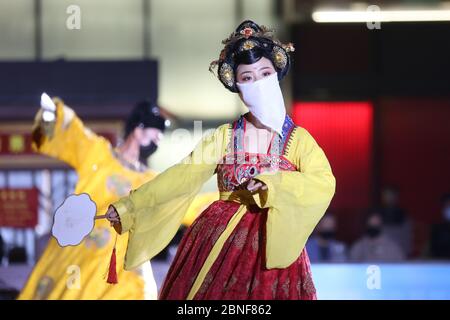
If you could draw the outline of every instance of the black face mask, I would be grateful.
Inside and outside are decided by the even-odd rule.
[[[325,240],[330,240],[335,238],[335,232],[333,231],[321,231],[323,232],[319,232],[319,236]]]
[[[379,236],[381,233],[381,228],[379,227],[368,226],[366,230],[367,235],[371,238],[375,238]]]
[[[152,141],[151,142],[148,146],[140,146],[139,159],[140,162],[147,166],[147,161],[150,156],[157,150],[158,146]]]

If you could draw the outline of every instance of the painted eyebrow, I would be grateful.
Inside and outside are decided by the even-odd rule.
[[[266,66],[264,66],[257,70],[258,71],[264,70],[266,69],[270,69],[270,67]],[[249,71],[251,70],[243,72],[240,74],[243,75],[247,73],[251,73],[254,71]]]

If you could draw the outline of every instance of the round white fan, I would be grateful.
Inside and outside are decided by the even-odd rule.
[[[96,206],[95,202],[91,200],[90,196],[85,193],[75,195],[70,195],[56,211],[54,217],[52,229],[52,234],[61,246],[76,246],[93,230],[95,219],[104,218],[106,216],[96,216]]]

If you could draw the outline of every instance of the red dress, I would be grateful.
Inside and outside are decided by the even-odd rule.
[[[265,228],[268,209],[261,209],[255,205],[249,205],[244,215],[226,241],[200,287],[194,296],[194,300],[211,299],[235,299],[239,300],[252,299],[294,299],[311,300],[317,298],[310,270],[310,264],[306,249],[304,249],[298,259],[287,268],[279,269],[265,269]],[[163,285],[159,299],[186,299],[197,276],[215,243],[225,229],[229,221],[237,211],[241,204],[233,201],[218,200],[211,204],[193,223],[184,236]],[[221,192],[232,192],[243,182],[268,169],[271,164],[271,154],[255,154],[243,153],[243,135],[245,131],[245,120],[242,116],[233,126],[233,151],[226,156],[228,160],[217,166],[218,185]],[[296,170],[295,166],[285,158],[283,154],[294,126],[290,118],[286,117],[283,138],[278,143],[281,153],[278,170]],[[271,147],[276,144],[272,141]]]

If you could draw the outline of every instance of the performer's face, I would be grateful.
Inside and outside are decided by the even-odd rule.
[[[263,57],[255,63],[249,65],[245,64],[239,64],[236,70],[237,76],[237,82],[242,83],[249,83],[257,81],[272,74],[276,72],[272,63],[269,59]]]

